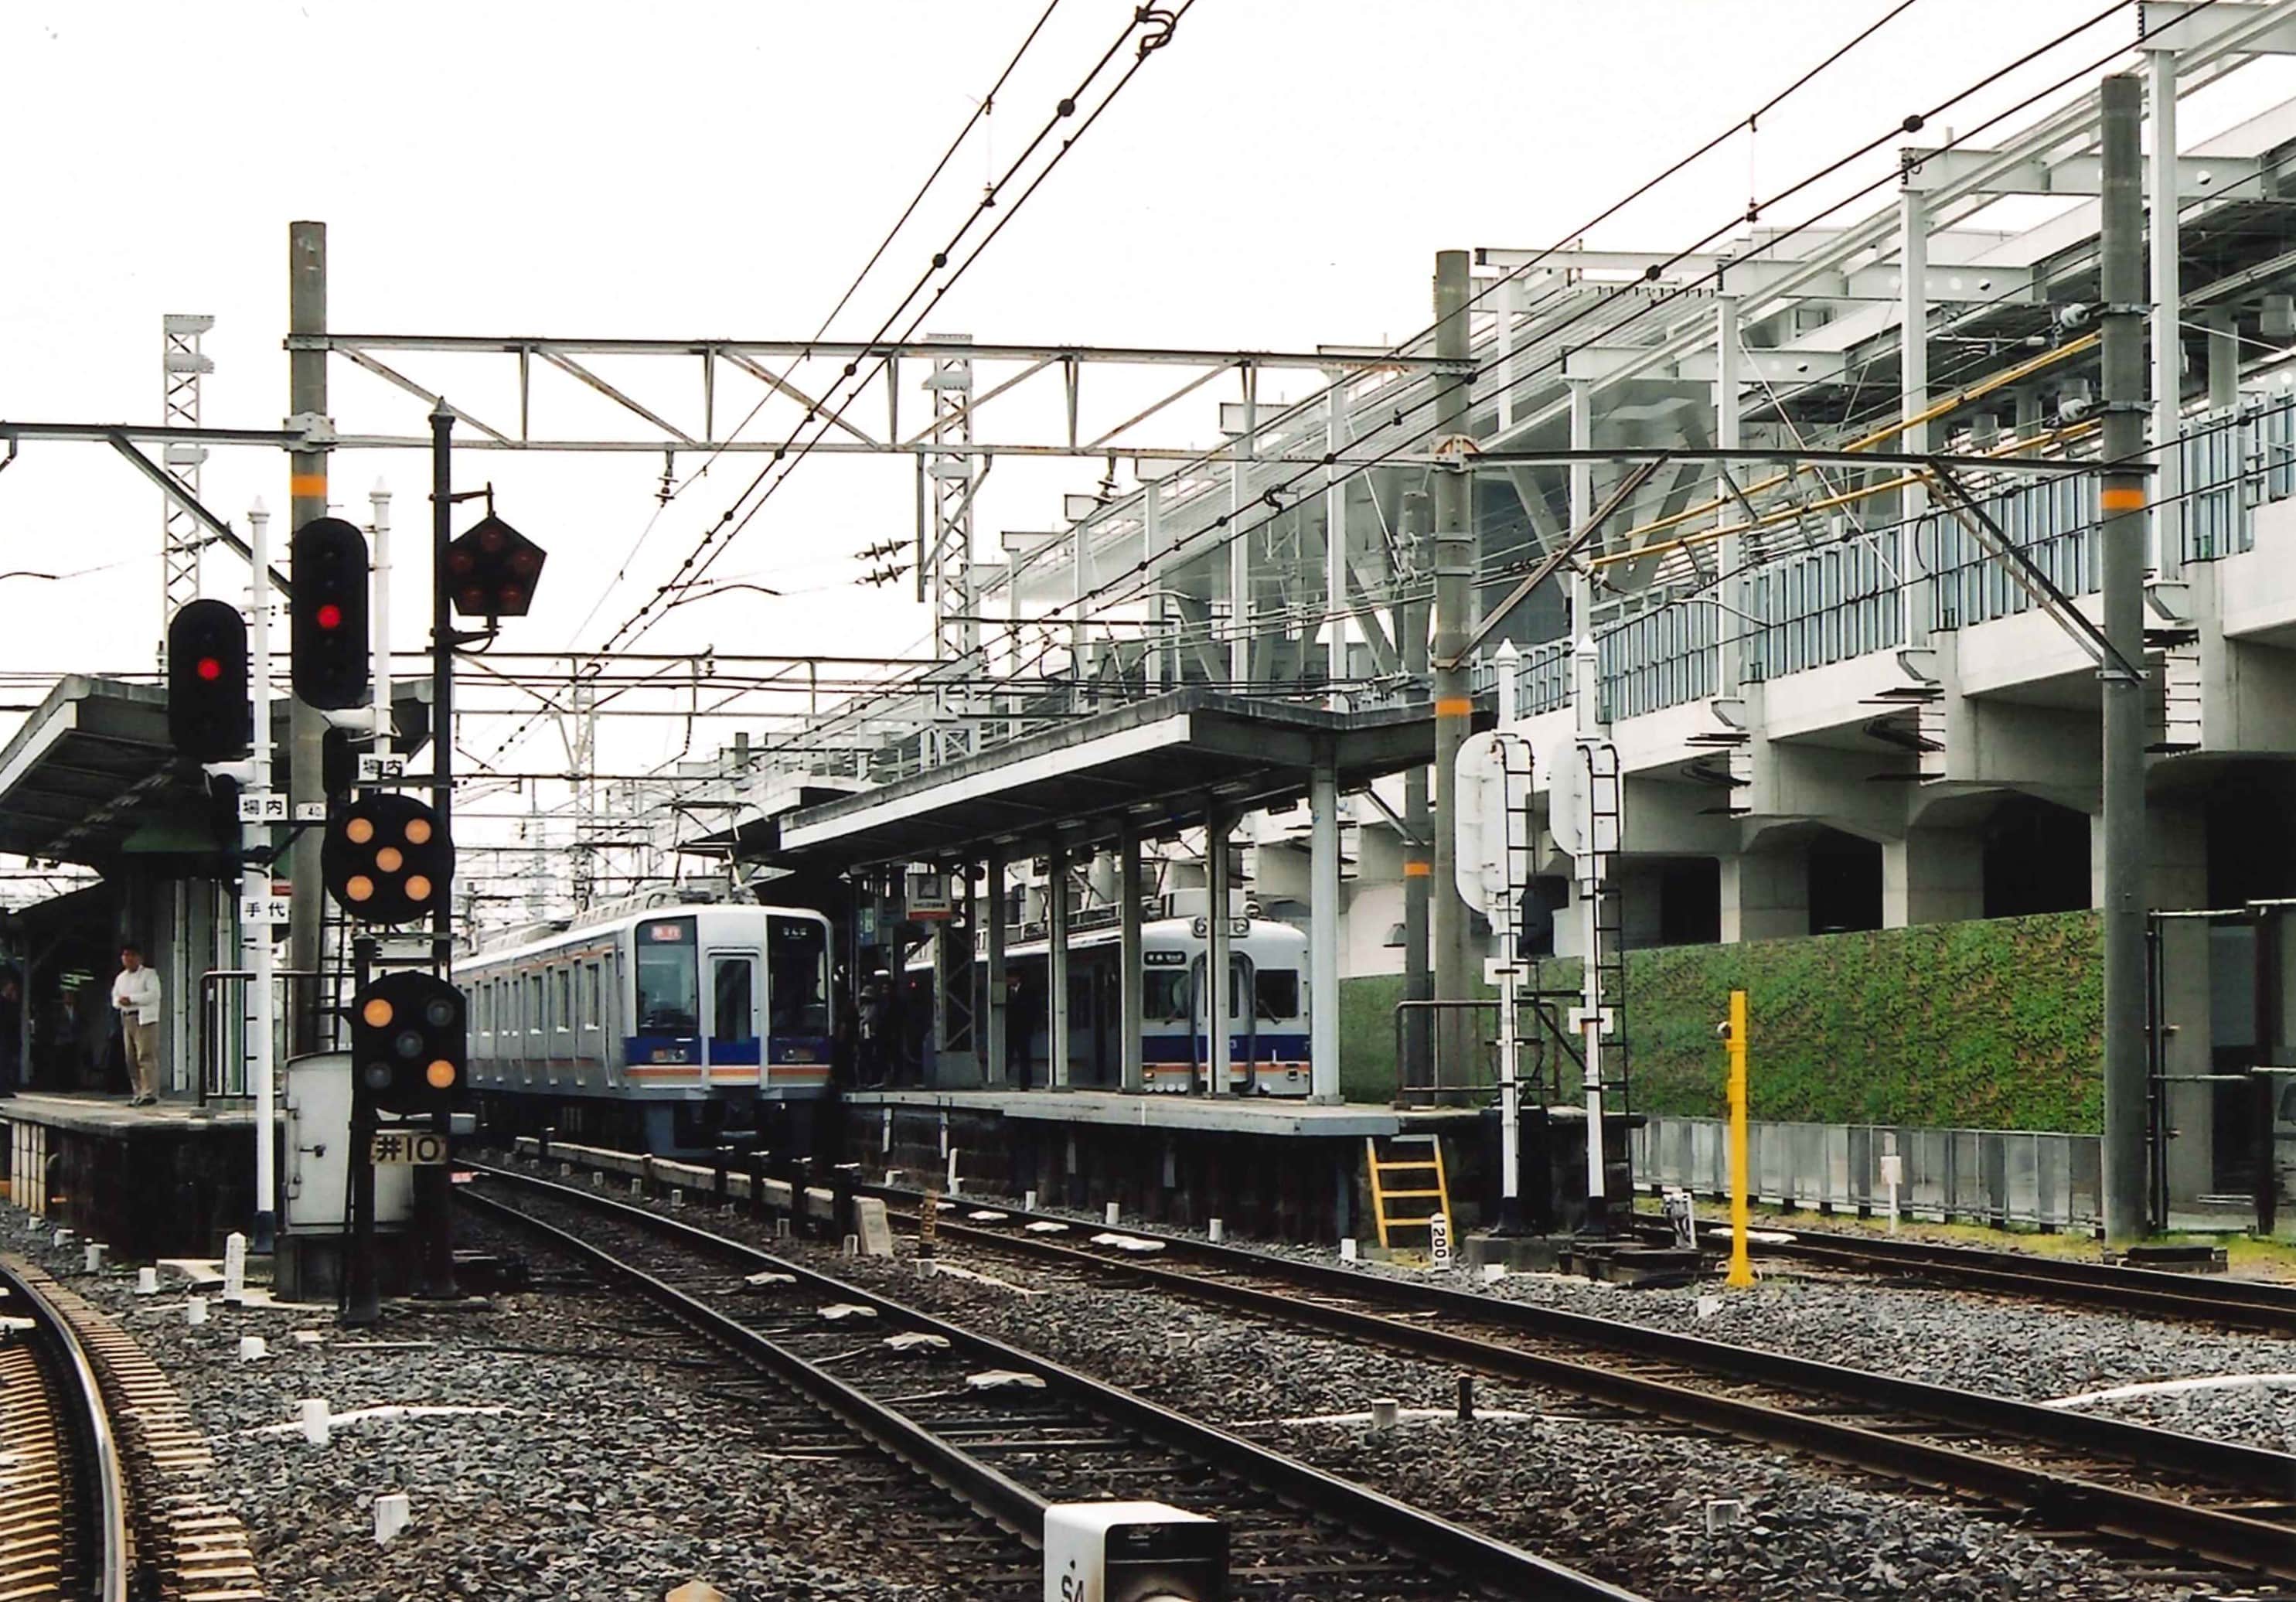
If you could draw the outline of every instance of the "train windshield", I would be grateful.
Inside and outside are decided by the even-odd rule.
[[[636,990],[638,1033],[692,1035],[698,1030],[698,987],[695,922],[691,917],[645,921],[638,924],[636,932]]]
[[[1150,1022],[1185,1022],[1191,1015],[1190,976],[1187,969],[1149,968],[1144,974],[1144,1015]]]
[[[1300,978],[1297,969],[1256,969],[1254,984],[1256,1014],[1259,1020],[1271,1022],[1296,1018],[1300,1012]]]
[[[778,916],[769,918],[768,943],[770,1026],[775,1036],[826,1037],[830,1031],[828,995],[829,961],[826,927],[811,920]]]

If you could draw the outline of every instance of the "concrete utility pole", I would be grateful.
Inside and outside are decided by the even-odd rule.
[[[298,974],[315,974],[321,971],[324,905],[320,855],[324,831],[309,828],[296,838],[289,857],[291,890],[289,967]],[[327,328],[326,227],[321,221],[296,221],[290,224],[290,326],[294,333],[323,333]],[[290,695],[291,816],[299,816],[302,807],[324,801],[323,743],[327,725],[321,712]],[[324,451],[291,452],[289,535],[328,511],[328,457]],[[290,416],[325,417],[328,407],[325,351],[299,349],[290,352]],[[316,982],[296,981],[312,989],[297,994],[289,1012],[291,1049],[306,1054],[320,1047]],[[267,720],[258,730],[258,739],[268,740]]]
[[[2142,664],[2146,486],[2144,473],[2130,471],[2145,451],[2144,273],[2139,134],[2144,94],[2137,76],[2108,76],[2102,85],[2102,453],[2110,467],[2103,479],[2101,548],[2103,632],[2120,660]],[[2118,1242],[2145,1232],[2147,1094],[2144,864],[2144,782],[2143,684],[2108,660],[2100,670],[2103,717],[2103,895],[2101,913],[2104,962],[2103,1200],[2107,1238]]]
[[[1462,456],[1457,472],[1438,469],[1435,474],[1433,693],[1436,740],[1433,786],[1432,936],[1435,999],[1454,1002],[1468,999],[1464,904],[1456,890],[1456,760],[1472,726],[1472,700],[1468,667],[1460,660],[1471,629],[1474,555],[1472,523],[1472,480]],[[1464,251],[1439,251],[1435,283],[1436,355],[1463,360],[1468,356],[1469,257]],[[1436,1019],[1437,1060],[1456,1075],[1464,1071],[1469,1035],[1464,1010],[1446,1007]],[[1436,436],[1439,447],[1466,431],[1469,382],[1464,376],[1444,379],[1437,408]]]
[[[1432,880],[1429,768],[1414,768],[1406,772],[1404,783],[1404,821],[1407,837],[1403,849],[1406,998],[1414,1002],[1430,1000],[1433,994],[1430,964],[1430,889]],[[1422,603],[1406,602],[1394,610],[1398,645],[1406,678],[1415,688],[1429,677],[1429,638],[1426,611]],[[1398,1064],[1399,1085],[1411,1083],[1410,1073],[1424,1071],[1430,1060],[1431,1019],[1424,1009],[1414,1009],[1406,1015],[1404,1031],[1405,1063]],[[1427,548],[1431,524],[1428,498],[1413,491],[1401,497],[1400,522],[1406,549],[1416,562]]]

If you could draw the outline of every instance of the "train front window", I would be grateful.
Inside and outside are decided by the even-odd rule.
[[[1159,1022],[1184,1022],[1189,1018],[1191,1006],[1189,975],[1185,969],[1150,968],[1144,974],[1144,1014],[1148,1020]]]
[[[647,1034],[692,1035],[698,1030],[698,984],[694,921],[689,917],[641,922],[636,932],[636,989],[638,1032]]]
[[[769,918],[767,948],[770,1027],[774,1035],[823,1038],[829,1034],[829,956],[826,927],[812,920],[776,916]]]
[[[1276,1022],[1298,1017],[1300,1010],[1300,981],[1297,970],[1267,969],[1257,970],[1254,984],[1256,1015],[1261,1022]]]

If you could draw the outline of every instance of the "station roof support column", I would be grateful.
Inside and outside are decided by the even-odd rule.
[[[1000,1087],[1011,1083],[1008,1039],[1009,1003],[1005,947],[1005,918],[1007,865],[1003,847],[992,847],[987,854],[985,883],[980,901],[986,965],[983,1083]]]
[[[1128,1094],[1145,1090],[1143,1042],[1144,982],[1141,910],[1143,884],[1141,842],[1137,826],[1128,821],[1123,826],[1119,841],[1119,908],[1120,1033],[1120,1089]]]
[[[1341,922],[1339,794],[1336,766],[1327,753],[1320,753],[1312,773],[1310,801],[1311,822],[1310,884],[1313,906],[1310,936],[1309,1050],[1311,1100],[1332,1105],[1341,1100],[1339,1070],[1339,933]]]
[[[1206,1044],[1207,1092],[1214,1097],[1227,1094],[1233,1057],[1229,1018],[1233,1007],[1231,970],[1229,840],[1233,821],[1228,809],[1214,802],[1207,806],[1204,848],[1208,891],[1204,1028]]]
[[[1056,834],[1049,843],[1046,881],[1048,949],[1048,1083],[1051,1089],[1072,1089],[1068,1006],[1068,949],[1070,939],[1070,920],[1068,906],[1068,854],[1066,842]]]

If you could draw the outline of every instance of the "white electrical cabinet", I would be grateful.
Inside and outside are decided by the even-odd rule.
[[[327,1052],[291,1058],[285,1065],[283,1105],[284,1160],[282,1170],[284,1203],[282,1214],[289,1232],[313,1235],[344,1233],[348,1219],[349,1132],[352,1095],[352,1061],[348,1052]],[[375,1217],[379,1228],[403,1226],[412,1212],[412,1167],[385,1164],[375,1170]]]
[[[1045,1602],[1226,1602],[1228,1532],[1220,1521],[1152,1501],[1113,1501],[1055,1505],[1046,1510],[1044,1527]]]

